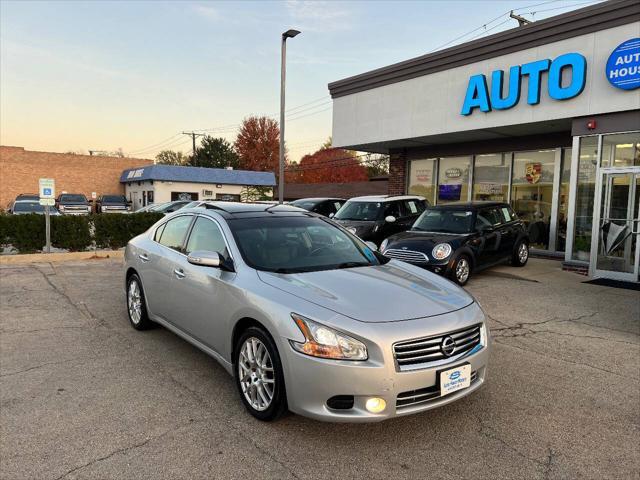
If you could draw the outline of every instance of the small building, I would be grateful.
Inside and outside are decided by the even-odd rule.
[[[240,170],[182,166],[156,165],[124,170],[119,181],[124,184],[126,197],[132,202],[134,211],[152,203],[161,203],[178,200],[197,200],[212,199],[226,201],[239,201],[254,197],[258,194],[271,198],[276,184],[274,172],[264,172]]]
[[[564,258],[566,268],[587,270],[591,276],[640,282],[640,59],[640,2],[634,0],[602,2],[331,83],[329,88],[333,101],[333,147],[390,155],[389,194],[422,194],[432,204],[477,200],[507,201],[527,224],[532,246],[544,255]]]

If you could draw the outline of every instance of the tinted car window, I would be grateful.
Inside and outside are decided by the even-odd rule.
[[[515,220],[515,215],[511,208],[507,206],[503,206],[505,207],[500,207],[500,211],[502,215],[504,222],[509,222]]]
[[[412,230],[432,232],[459,233],[468,233],[472,231],[473,219],[473,212],[465,210],[428,209],[427,209],[413,225]]]
[[[417,200],[405,200],[403,203],[406,214],[410,216],[414,215],[418,215],[422,213],[425,209],[424,202]]]
[[[101,198],[103,203],[119,203],[117,204],[127,203],[126,197],[123,195],[106,195]]]
[[[386,204],[385,209],[385,214],[384,212],[385,217],[388,216],[393,216],[397,218],[401,217],[400,207],[399,202],[390,202]]]
[[[355,237],[349,235],[339,228],[319,217],[297,217],[251,218],[232,220],[229,224],[244,259],[251,266],[259,270],[276,271],[280,273],[289,273],[371,265],[376,265],[380,262],[370,249]]]
[[[30,212],[34,213],[39,212],[44,212],[45,207],[39,204],[39,202],[20,201],[15,203],[13,207],[13,211],[23,213]]]
[[[382,204],[381,202],[347,202],[339,211],[335,216],[336,219],[343,220],[353,220],[370,221],[377,220],[380,215]]]
[[[343,203],[339,201],[335,201],[333,202],[332,203],[332,213],[336,213],[342,207]]]
[[[226,246],[223,235],[218,226],[211,220],[202,217],[198,217],[190,234],[186,249],[186,254],[199,250],[216,252],[226,257],[227,255]]]
[[[476,223],[477,228],[480,228],[488,226],[494,226],[499,225],[504,222],[501,212],[496,208],[492,208],[488,209],[483,209],[478,212]]]
[[[166,223],[163,231],[160,237],[159,243],[175,250],[182,251],[182,247],[186,233],[192,218],[190,215],[175,217]]]
[[[78,194],[62,194],[59,198],[60,202],[67,202],[82,203],[86,203],[87,201],[86,197],[84,195]]]
[[[306,210],[310,211],[315,207],[317,203],[314,201],[302,201],[298,200],[291,203],[291,205],[296,206],[294,207],[302,208]]]

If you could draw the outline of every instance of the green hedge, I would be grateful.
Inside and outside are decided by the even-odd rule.
[[[155,223],[164,216],[162,213],[148,212],[127,215],[115,214],[102,214],[94,216],[94,223],[95,229],[94,236],[97,247],[117,249],[125,246],[130,239],[146,231]]]
[[[129,215],[117,214],[103,214],[87,216],[74,216],[64,215],[51,217],[51,242],[53,247],[74,251],[81,251],[93,246],[100,248],[111,248],[116,249],[125,246],[130,239],[145,231],[156,222],[164,216],[160,213],[149,212]],[[21,253],[31,253],[42,250],[45,244],[45,217],[41,215],[12,215],[0,214],[0,245],[10,245]]]

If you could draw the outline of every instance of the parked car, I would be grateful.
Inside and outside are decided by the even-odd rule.
[[[34,213],[35,214],[45,214],[45,207],[39,204],[39,200],[26,200],[22,199],[20,200],[16,200],[10,203],[7,209],[7,213],[15,215],[21,215]],[[61,215],[56,208],[50,205],[50,215]]]
[[[335,215],[346,201],[345,199],[337,198],[306,198],[293,201],[288,204],[328,217]]]
[[[405,261],[449,277],[460,285],[465,285],[473,272],[510,260],[512,265],[522,267],[527,263],[529,255],[529,238],[524,223],[513,211],[509,204],[490,202],[473,202],[429,207],[408,231],[394,235],[384,241],[381,246],[381,251],[385,256]]]
[[[333,217],[338,222],[354,234],[366,241],[371,241],[378,245],[386,238],[396,233],[408,230],[429,204],[422,196],[386,196],[366,196],[349,199]]]
[[[18,194],[16,197],[15,201],[27,200],[34,201],[39,201],[39,194],[24,193],[22,194]]]
[[[95,209],[96,213],[129,213],[131,210],[131,202],[127,200],[126,195],[112,194],[101,195],[96,202],[96,206]]]
[[[91,213],[91,205],[84,194],[73,194],[65,193],[58,196],[56,200],[56,207],[61,214],[80,215],[85,215]]]
[[[128,316],[133,329],[144,330],[158,322],[219,361],[234,378],[241,400],[249,412],[260,420],[273,420],[286,410],[325,421],[375,421],[434,408],[458,400],[483,385],[489,353],[489,334],[484,314],[473,298],[457,285],[418,267],[385,257],[357,237],[325,217],[288,206],[216,202],[205,209],[182,210],[160,220],[145,233],[132,239],[126,247],[124,278]]]
[[[173,201],[165,203],[151,209],[150,211],[160,212],[166,214],[172,213],[182,208],[187,204],[191,203],[191,200],[180,200],[176,201]]]

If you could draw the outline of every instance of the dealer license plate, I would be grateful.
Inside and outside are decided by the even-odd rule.
[[[440,372],[440,390],[441,396],[443,396],[469,387],[471,382],[471,364],[466,364],[444,371]]]

